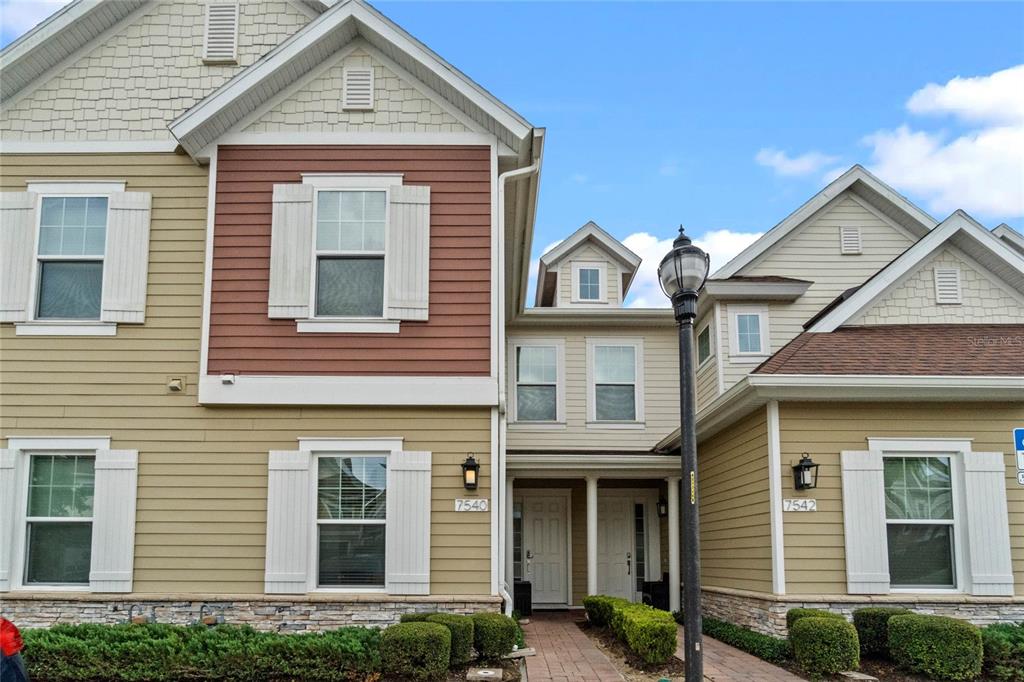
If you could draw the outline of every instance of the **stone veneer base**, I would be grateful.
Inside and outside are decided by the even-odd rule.
[[[841,613],[851,619],[853,610],[867,606],[890,606],[907,608],[918,613],[949,616],[970,621],[979,625],[998,623],[1018,623],[1024,621],[1024,599],[1008,597],[974,597],[963,595],[942,596],[910,595],[861,596],[857,595],[831,596],[821,595],[765,596],[733,590],[705,589],[702,593],[703,615],[739,625],[763,633],[780,637],[787,637],[786,612],[793,608],[819,608]]]
[[[259,630],[285,632],[318,631],[353,625],[383,627],[397,622],[401,614],[414,611],[444,611],[465,614],[500,610],[501,598],[467,596],[449,597],[405,597],[370,595],[298,598],[262,596],[224,598],[210,595],[175,595],[171,597],[147,595],[53,595],[0,593],[0,613],[22,628],[45,627],[63,623],[94,623],[113,624],[126,622],[130,606],[135,605],[134,614],[152,614],[156,622],[186,625],[197,621],[202,604],[207,606],[204,614],[222,615],[226,623],[250,626]]]

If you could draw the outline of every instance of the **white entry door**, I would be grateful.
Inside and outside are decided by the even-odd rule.
[[[525,563],[525,580],[532,582],[532,601],[534,605],[564,605],[568,603],[568,541],[567,534],[568,498],[564,493],[546,492],[523,497],[523,556]]]
[[[633,498],[625,496],[605,495],[598,498],[598,540],[597,545],[598,561],[597,580],[599,593],[631,600],[635,599],[635,582],[634,573],[635,561],[633,523]]]

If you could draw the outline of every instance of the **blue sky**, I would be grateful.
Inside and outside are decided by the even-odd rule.
[[[648,266],[633,301],[657,305],[649,270],[680,222],[704,242],[719,265],[814,194],[839,170],[860,162],[940,219],[960,206],[991,227],[1004,221],[1021,231],[1024,219],[1024,3],[801,3],[773,4],[473,2],[454,3],[378,1],[375,6],[527,118],[548,130],[534,256],[591,219],[638,251]],[[31,12],[44,15],[61,4],[2,0],[4,44],[29,26]]]

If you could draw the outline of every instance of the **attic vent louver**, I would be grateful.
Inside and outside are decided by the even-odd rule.
[[[854,255],[862,253],[862,245],[860,228],[853,226],[840,226],[840,253],[843,255]]]
[[[344,81],[343,108],[351,110],[372,110],[374,102],[374,82],[373,69],[369,67],[349,67],[344,69],[343,74]]]
[[[238,3],[210,2],[206,7],[206,29],[204,45],[204,61],[218,63],[236,62],[239,8]]]
[[[962,303],[961,290],[960,272],[959,268],[934,268],[936,302],[939,304],[958,304]]]

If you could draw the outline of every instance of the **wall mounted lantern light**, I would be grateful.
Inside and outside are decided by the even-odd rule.
[[[668,515],[668,504],[664,497],[660,497],[657,502],[657,512],[659,518],[666,518]]]
[[[462,464],[463,480],[465,489],[470,490],[476,490],[478,486],[478,477],[480,466],[471,452]]]
[[[817,485],[818,473],[819,465],[813,462],[807,453],[803,453],[802,457],[798,463],[793,465],[794,485],[796,490],[814,489]]]

